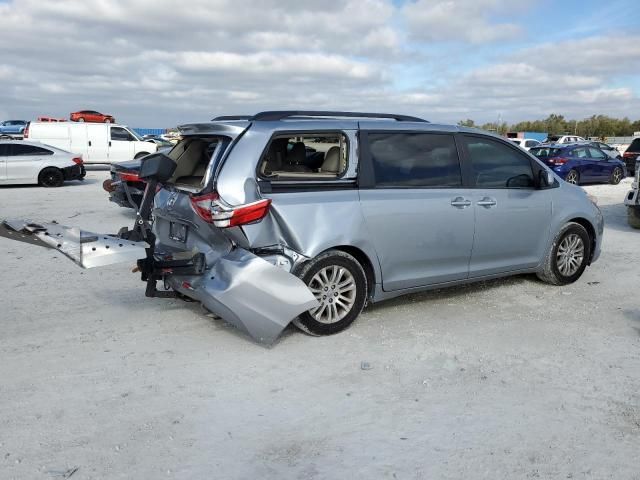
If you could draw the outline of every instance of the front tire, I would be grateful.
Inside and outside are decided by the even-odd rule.
[[[579,179],[579,174],[575,169],[571,169],[567,174],[565,181],[568,183],[575,184],[573,185],[578,185],[579,183],[580,177]]]
[[[583,273],[591,257],[591,239],[587,231],[581,224],[570,222],[564,226],[556,237],[546,259],[542,270],[537,273],[538,278],[547,283],[554,285],[566,285],[575,282]]]
[[[329,250],[304,264],[296,274],[310,289],[320,304],[320,306],[303,313],[293,322],[296,326],[306,333],[317,336],[331,335],[343,331],[353,323],[364,307],[368,293],[366,275],[361,265],[354,257],[347,253],[339,250]]]
[[[79,117],[77,121],[80,122],[85,122],[85,119],[83,117]]]
[[[54,167],[47,167],[40,172],[38,179],[39,184],[44,187],[50,188],[59,187],[63,185],[64,181],[64,176],[63,172],[59,169]]]
[[[615,167],[611,174],[609,181],[610,184],[615,185],[619,184],[622,179],[624,175],[624,174],[623,170],[619,167]]]

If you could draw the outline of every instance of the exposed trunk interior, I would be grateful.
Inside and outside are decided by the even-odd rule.
[[[209,165],[217,146],[220,142],[220,138],[194,138],[186,138],[180,141],[167,155],[176,162],[177,166],[175,171],[168,183],[193,189],[199,189],[204,188],[205,177]]]

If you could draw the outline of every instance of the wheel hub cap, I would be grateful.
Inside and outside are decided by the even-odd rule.
[[[579,269],[582,264],[584,257],[584,244],[582,238],[576,234],[570,234],[563,239],[560,244],[557,251],[557,261],[558,269],[563,276],[569,277],[575,274]]]
[[[308,312],[319,322],[328,324],[337,322],[343,319],[351,310],[354,304],[356,296],[356,284],[353,276],[346,268],[334,265],[326,267],[317,272],[312,278],[308,286],[320,304],[319,306]]]

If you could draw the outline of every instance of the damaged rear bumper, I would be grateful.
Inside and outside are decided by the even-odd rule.
[[[247,334],[260,343],[272,344],[292,320],[302,313],[318,305],[317,301],[309,289],[299,278],[255,255],[238,247],[218,259],[213,266],[204,271],[202,275],[183,275],[168,273],[164,278],[166,284],[181,294],[199,301],[209,310]]]
[[[317,301],[307,286],[295,275],[242,248],[235,248],[215,260],[212,265],[206,265],[205,255],[199,252],[185,259],[160,260],[148,256],[151,249],[146,242],[127,240],[116,235],[100,234],[61,225],[54,222],[46,223],[23,220],[7,220],[0,223],[0,237],[58,250],[81,267],[90,268],[124,262],[138,261],[143,280],[147,281],[147,295],[161,297],[176,296],[173,292],[155,290],[156,281],[161,280],[178,293],[199,301],[209,310],[261,343],[272,344],[290,322],[302,313],[318,305]]]

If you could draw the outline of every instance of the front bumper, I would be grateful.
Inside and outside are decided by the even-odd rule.
[[[63,168],[62,170],[64,175],[65,180],[74,180],[83,179],[86,175],[86,170],[83,164],[77,164],[72,166]]]

